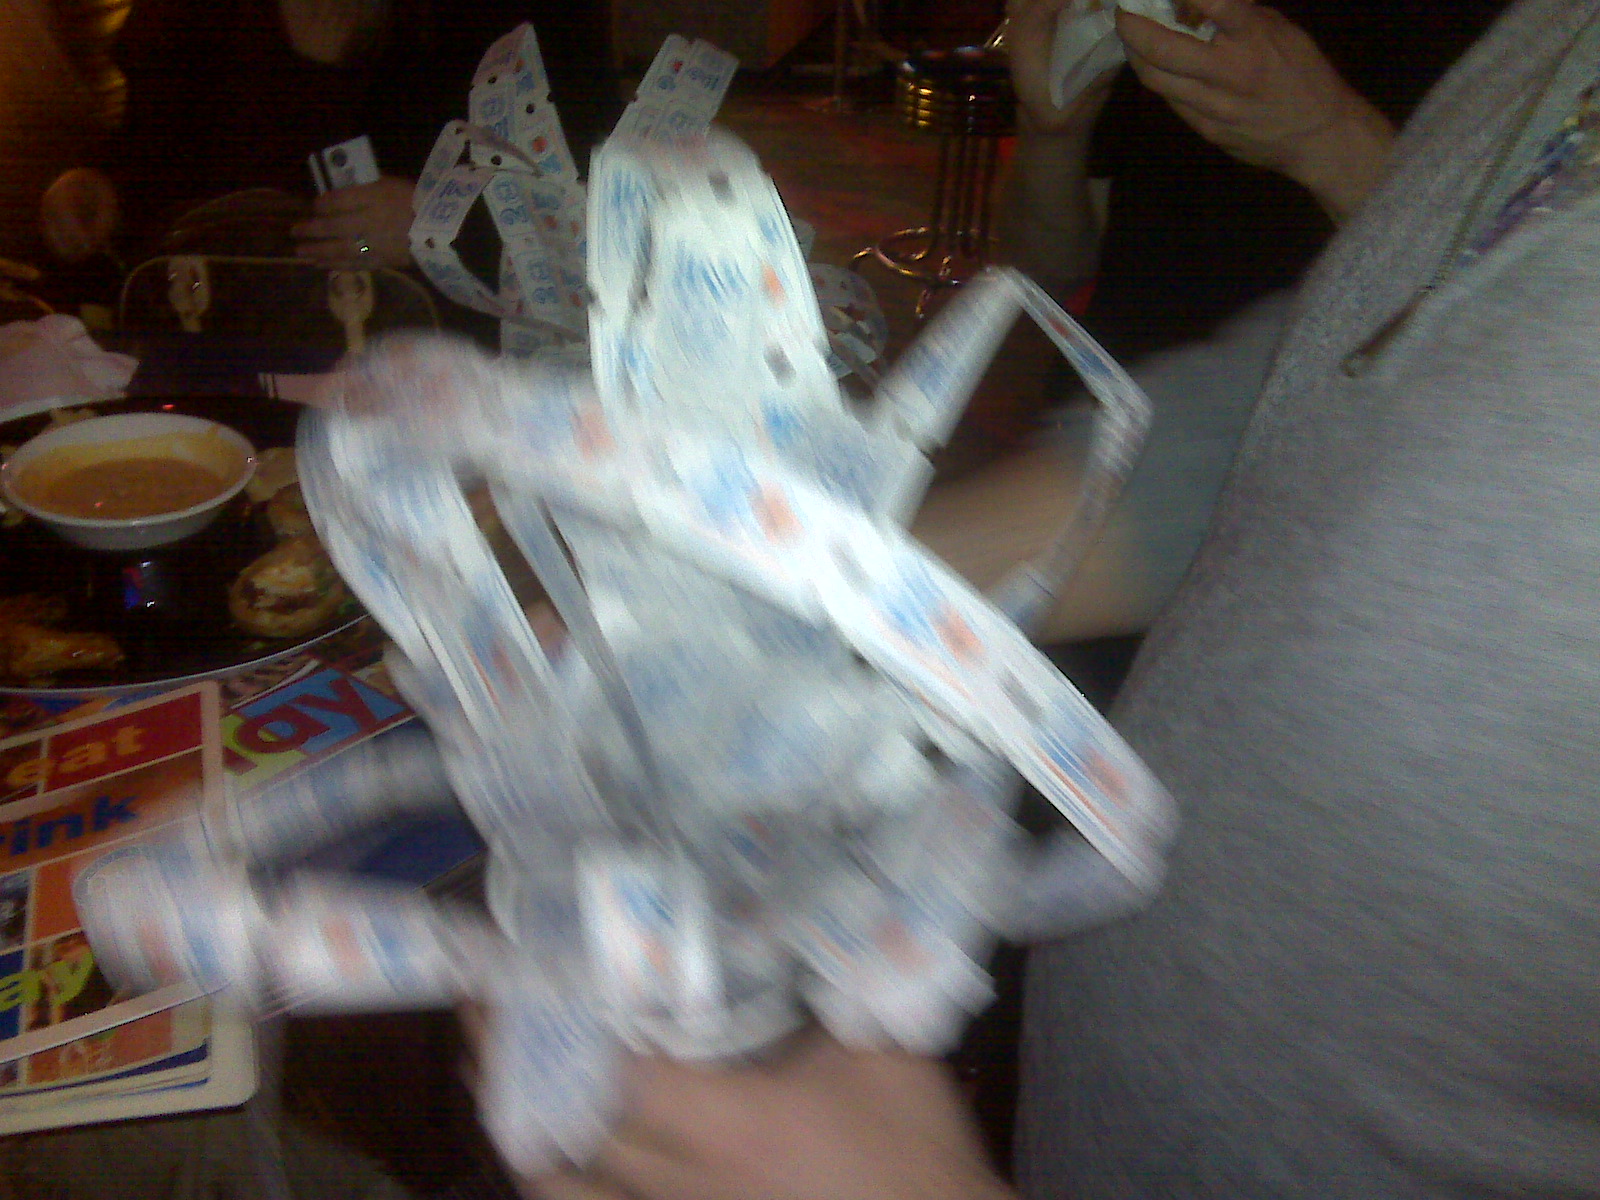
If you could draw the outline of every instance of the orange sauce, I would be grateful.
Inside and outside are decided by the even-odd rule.
[[[207,469],[187,461],[170,457],[132,457],[99,462],[67,471],[30,490],[32,502],[40,507],[65,516],[100,519],[130,519],[183,510],[214,498],[226,489],[226,482]]]

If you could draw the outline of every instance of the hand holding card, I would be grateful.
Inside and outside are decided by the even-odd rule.
[[[376,182],[380,177],[370,139],[364,134],[348,141],[331,146],[310,156],[308,162],[319,196],[342,188]]]
[[[414,189],[413,181],[392,176],[381,176],[373,182],[341,187],[323,194],[312,203],[312,217],[295,225],[290,231],[296,242],[296,255],[334,269],[398,268],[411,262],[408,235],[412,219],[411,200]]]

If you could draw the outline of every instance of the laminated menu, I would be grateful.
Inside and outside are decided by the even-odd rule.
[[[249,1029],[243,1018],[183,985],[134,995],[108,982],[84,931],[73,898],[73,884],[85,869],[108,854],[168,836],[224,805],[218,694],[214,684],[199,684],[124,707],[0,742],[0,1132],[242,1103],[254,1089],[254,1064]]]

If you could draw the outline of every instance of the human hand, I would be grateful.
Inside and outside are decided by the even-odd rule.
[[[1019,137],[1006,173],[998,220],[1006,258],[1063,300],[1095,275],[1101,231],[1087,169],[1090,143],[1096,121],[1111,92],[1118,68],[1109,68],[1060,109],[1052,97],[1051,62],[1058,19],[1071,0],[1009,0],[1005,40],[1017,100]]]
[[[293,226],[289,232],[296,242],[295,255],[332,269],[397,268],[410,264],[409,232],[413,217],[411,203],[415,184],[411,180],[385,175],[375,182],[337,189],[321,195],[312,203],[312,217]]]
[[[948,1071],[939,1063],[899,1051],[855,1051],[822,1034],[806,1035],[777,1062],[745,1067],[696,1066],[659,1059],[636,1060],[628,1083],[623,1118],[589,1170],[549,1175],[527,1183],[526,1194],[539,1200],[888,1200],[1007,1200],[1013,1195],[991,1170]]]
[[[1246,0],[1192,0],[1192,7],[1217,25],[1216,37],[1208,43],[1132,13],[1118,12],[1118,27],[1132,65],[1142,82],[1167,100],[1179,116],[1210,141],[1241,161],[1275,170],[1310,189],[1337,222],[1355,208],[1385,167],[1394,132],[1388,120],[1346,83],[1308,35],[1275,10]]]
[[[75,168],[64,172],[54,180],[41,197],[40,209],[41,231],[51,251],[67,262],[78,262],[109,249],[120,219],[120,209],[115,185],[104,173],[94,168]]]
[[[1057,108],[1052,97],[1051,76],[1052,47],[1060,14],[1073,0],[1008,0],[1005,44],[1010,63],[1013,87],[1019,103],[1019,120],[1025,132],[1079,135],[1086,150],[1089,134],[1106,100],[1119,67],[1108,69],[1064,107]]]

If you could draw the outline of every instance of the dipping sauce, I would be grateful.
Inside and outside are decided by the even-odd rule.
[[[116,520],[132,519],[180,511],[203,503],[221,494],[229,485],[212,471],[188,461],[173,457],[133,457],[111,459],[72,469],[30,488],[24,480],[25,498],[39,507],[69,517]]]

